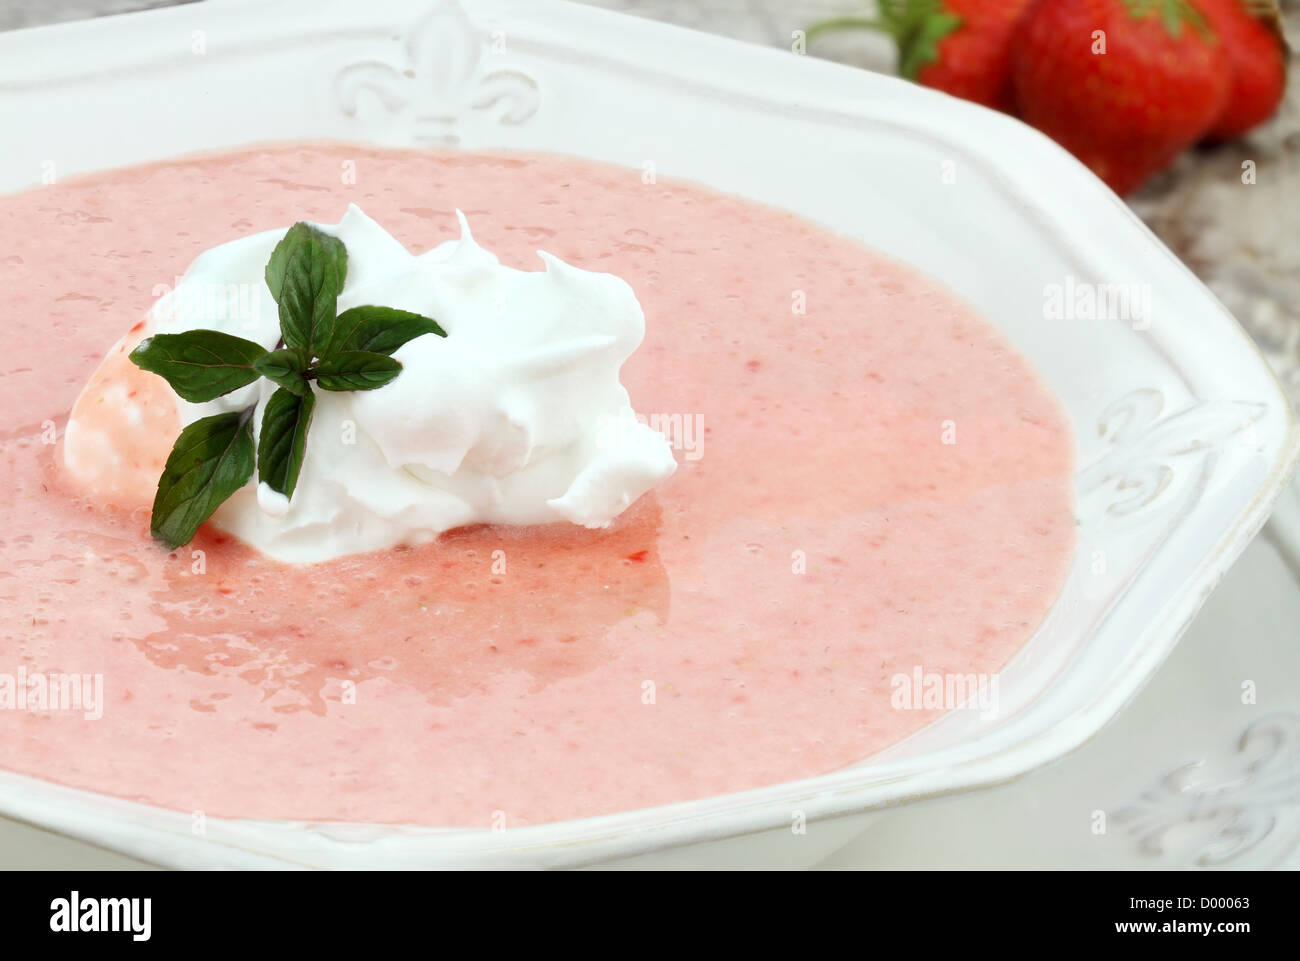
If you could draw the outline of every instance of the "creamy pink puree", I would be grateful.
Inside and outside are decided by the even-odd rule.
[[[881,256],[790,215],[685,184],[644,185],[638,172],[557,158],[287,145],[131,168],[0,198],[0,316],[6,420],[0,464],[0,669],[103,674],[105,705],[99,721],[71,712],[0,711],[3,767],[52,781],[210,815],[489,826],[499,810],[511,826],[678,801],[827,772],[864,758],[932,721],[936,712],[892,709],[890,679],[898,672],[996,672],[1030,636],[1059,592],[1073,546],[1072,441],[1057,402],[1005,340],[950,293]],[[418,252],[459,234],[452,208],[464,208],[478,240],[512,266],[540,270],[535,249],[627,279],[645,307],[647,337],[622,374],[638,411],[701,415],[705,431],[697,461],[679,451],[680,470],[602,533],[569,526],[454,531],[435,544],[296,567],[276,563],[210,528],[173,555],[148,538],[149,487],[105,502],[85,497],[62,475],[60,450],[40,437],[47,418],[62,432],[72,403],[107,351],[199,252],[226,240],[306,219],[335,223],[351,200]],[[131,451],[150,479],[176,433],[165,386]],[[191,549],[206,551],[206,574],[193,574]],[[343,161],[356,161],[356,185],[341,184]],[[793,291],[806,291],[807,315],[792,313]],[[493,551],[506,551],[507,573],[492,574]],[[946,420],[956,422],[956,445],[940,443]]]

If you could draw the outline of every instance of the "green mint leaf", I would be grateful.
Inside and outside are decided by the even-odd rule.
[[[341,351],[321,360],[313,367],[317,383],[322,389],[336,391],[369,390],[383,386],[398,376],[402,368],[399,362],[383,354],[364,351]]]
[[[268,352],[259,344],[217,331],[199,329],[176,334],[157,334],[143,340],[129,355],[129,359],[140,368],[162,376],[179,396],[192,403],[204,403],[258,380],[259,373],[254,367],[255,362]]]
[[[322,245],[335,264],[336,276],[335,295],[341,293],[347,275],[347,255],[346,248],[342,241],[304,222],[297,222],[286,234],[273,251],[265,271],[265,279],[274,299],[279,303],[291,254],[297,245],[308,239],[314,240]]]
[[[250,421],[246,411],[219,414],[196,421],[183,430],[175,443],[164,468],[153,505],[151,527],[152,534],[173,549],[188,543],[201,525],[226,499],[242,487],[251,478],[254,468],[254,448]]]
[[[257,453],[257,465],[259,480],[286,497],[292,496],[297,483],[305,455],[307,432],[310,425],[316,397],[309,391],[303,396],[286,389],[280,389],[275,392],[268,401],[263,414]]]
[[[336,318],[338,288],[335,261],[321,243],[312,238],[306,238],[294,246],[288,257],[279,304],[280,327],[285,344],[289,347],[303,350],[309,355],[318,355],[330,343]]]
[[[311,363],[304,350],[284,348],[265,354],[254,363],[255,370],[278,386],[304,397],[311,390],[304,374]]]
[[[447,337],[446,333],[436,321],[416,313],[381,306],[359,306],[345,311],[336,318],[334,335],[329,347],[329,353],[348,351],[364,351],[389,355],[412,339],[427,334]]]

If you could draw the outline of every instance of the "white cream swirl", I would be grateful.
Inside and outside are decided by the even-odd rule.
[[[279,560],[307,562],[432,539],[445,530],[473,523],[530,525],[564,521],[601,528],[677,467],[664,436],[636,422],[618,371],[644,338],[644,316],[630,285],[614,275],[581,270],[539,251],[545,270],[533,272],[507,268],[475,242],[460,212],[461,237],[415,256],[354,205],[337,226],[315,225],[345,242],[349,269],[337,309],[373,304],[413,311],[436,319],[449,336],[418,336],[393,354],[404,370],[387,386],[367,392],[318,392],[301,476],[291,501],[251,482],[218,509],[212,522]],[[196,328],[220,329],[273,348],[279,337],[277,309],[263,280],[264,267],[283,230],[242,238],[199,255],[174,291],[154,305],[151,328],[160,334]],[[205,405],[177,401],[182,423],[256,403],[255,430],[274,386],[263,380]],[[252,291],[254,300],[242,310],[213,309],[212,291]]]

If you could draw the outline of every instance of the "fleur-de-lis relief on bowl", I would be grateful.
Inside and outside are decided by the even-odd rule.
[[[1264,404],[1230,401],[1202,401],[1165,415],[1166,398],[1162,391],[1146,388],[1132,391],[1107,407],[1098,420],[1098,433],[1108,445],[1103,455],[1081,471],[1079,478],[1080,497],[1098,508],[1103,503],[1106,516],[1121,519],[1147,508],[1170,488],[1180,465],[1210,458],[1231,436],[1250,431],[1266,411]]]
[[[1276,838],[1280,850],[1300,832],[1300,714],[1282,713],[1261,719],[1247,727],[1239,739],[1235,753],[1225,760],[1204,759],[1181,766],[1163,777],[1132,804],[1116,812],[1113,820],[1125,827],[1143,853],[1157,858],[1190,847],[1196,865],[1206,867],[1226,864],[1260,846],[1267,838]]]
[[[493,109],[498,123],[519,124],[530,118],[539,107],[539,90],[535,79],[516,69],[488,69],[484,64],[497,54],[491,52],[504,38],[479,31],[462,6],[454,0],[440,0],[413,26],[401,42],[401,54],[391,59],[367,59],[347,65],[336,76],[335,89],[339,107],[346,116],[357,116],[365,93],[372,94],[388,113],[410,117],[412,139],[418,143],[451,145],[460,142],[462,121],[472,112]]]

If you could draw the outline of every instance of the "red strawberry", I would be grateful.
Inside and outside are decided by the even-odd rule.
[[[1222,43],[1231,68],[1231,85],[1225,106],[1205,136],[1207,140],[1218,142],[1236,138],[1270,118],[1282,100],[1286,83],[1285,47],[1278,24],[1276,3],[1265,0],[1264,4],[1246,0],[1194,0]]]
[[[892,35],[898,46],[898,74],[949,94],[1009,112],[1012,108],[1009,43],[1014,24],[1032,0],[878,0],[879,20],[855,17],[836,18],[814,25],[807,30],[808,39],[837,28],[870,28]]]
[[[1012,77],[1014,97],[1021,117],[1075,154],[1119,194],[1129,193],[1170,163],[1177,153],[1203,136],[1219,116],[1229,91],[1230,73],[1224,50],[1198,11],[1185,0],[1037,0],[1018,24],[1012,41]]]

